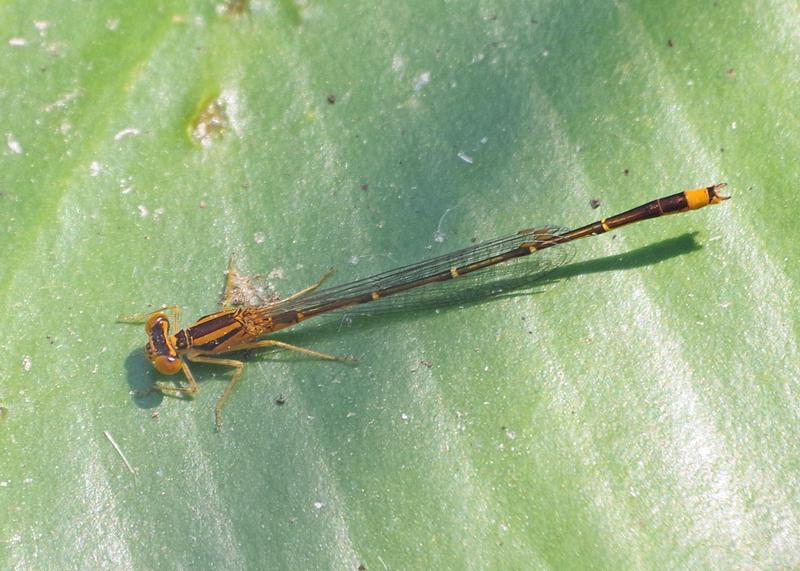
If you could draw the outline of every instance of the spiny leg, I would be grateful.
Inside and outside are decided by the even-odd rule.
[[[235,258],[235,254],[232,254],[229,259],[226,275],[225,287],[221,303],[222,308],[230,307],[233,305],[241,305],[233,303],[235,284],[240,274],[238,272],[236,268]]]
[[[179,323],[179,306],[175,305],[171,305],[164,308],[172,311],[173,317],[171,326],[174,333],[180,330]],[[187,376],[191,377],[191,372]]]
[[[235,370],[231,379],[225,389],[221,397],[219,398],[215,407],[215,429],[220,432],[221,424],[221,412],[230,393],[240,377],[244,366],[243,362],[237,360],[204,356],[200,355],[186,356],[194,362],[228,366],[233,367]]]
[[[193,396],[198,392],[199,388],[188,366],[185,362],[181,361],[181,368],[189,384],[189,387],[178,387],[166,385],[162,383],[154,383],[150,391],[156,390],[163,393],[186,394]]]
[[[320,279],[319,281],[297,292],[280,301],[285,302],[299,298],[310,293],[314,291],[322,285],[326,280],[330,278],[333,274],[335,270],[332,268],[325,273]]]
[[[277,347],[297,352],[324,360],[346,362],[352,362],[355,360],[350,357],[341,357],[319,352],[276,340],[263,340],[250,343],[246,343],[235,346],[232,350],[236,351],[272,347]]]
[[[126,323],[145,323],[153,314],[171,311],[173,315],[172,324],[173,329],[177,331],[178,327],[179,306],[175,305],[169,305],[155,310],[144,313],[129,315],[117,316],[117,322]]]
[[[221,426],[221,412],[231,392],[241,376],[244,365],[242,361],[198,355],[188,357],[193,361],[205,363],[224,365],[232,367],[236,369],[232,377],[218,401],[215,407],[215,425],[218,432]],[[264,340],[255,342],[237,345],[232,350],[238,351],[270,347],[277,347],[297,352],[324,360],[348,362],[354,360],[350,358],[339,357],[315,351],[275,340]]]

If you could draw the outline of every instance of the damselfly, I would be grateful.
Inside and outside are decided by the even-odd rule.
[[[485,282],[478,279],[492,274],[490,268],[504,267],[523,262],[530,282],[568,261],[564,244],[589,236],[600,234],[643,220],[697,209],[726,200],[730,197],[720,193],[725,184],[690,190],[653,201],[614,216],[571,230],[548,226],[525,229],[514,234],[474,245],[461,250],[341,285],[319,290],[329,273],[316,283],[282,300],[258,305],[232,306],[235,268],[230,264],[221,310],[201,318],[183,330],[178,327],[179,308],[170,306],[142,317],[120,318],[124,321],[146,321],[145,329],[148,339],[144,352],[158,372],[167,375],[183,372],[189,386],[171,386],[156,382],[153,389],[168,393],[194,395],[199,388],[186,361],[224,365],[235,370],[215,408],[215,420],[218,431],[221,424],[221,412],[232,390],[241,376],[244,365],[242,361],[217,356],[226,353],[266,347],[278,347],[325,360],[344,361],[348,359],[322,353],[280,341],[263,337],[319,315],[335,311],[356,311],[360,307],[388,306],[395,309],[443,303],[453,295]]]

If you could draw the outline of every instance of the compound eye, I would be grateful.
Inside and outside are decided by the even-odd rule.
[[[167,375],[172,375],[178,373],[182,368],[182,361],[177,357],[165,355],[159,355],[153,361],[154,367],[161,373]]]

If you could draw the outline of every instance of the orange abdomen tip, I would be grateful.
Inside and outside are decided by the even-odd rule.
[[[711,186],[685,191],[685,195],[687,200],[689,210],[698,209],[711,204],[717,204],[732,197],[718,192],[728,185],[725,183],[720,183]]]

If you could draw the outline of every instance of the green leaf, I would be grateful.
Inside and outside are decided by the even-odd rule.
[[[798,271],[794,222],[800,210],[796,14],[793,3],[679,3],[262,1],[70,3],[40,0],[0,5],[0,144],[0,299],[3,329],[0,395],[0,566],[11,568],[464,568],[796,567],[800,565],[798,481]],[[735,197],[723,205],[641,224],[576,244],[577,256],[534,293],[436,312],[307,322],[274,338],[330,354],[356,356],[358,366],[318,361],[284,351],[253,352],[224,411],[222,432],[214,431],[213,410],[230,374],[225,366],[193,365],[201,390],[192,401],[139,392],[164,379],[143,356],[144,330],[116,319],[178,303],[183,325],[218,307],[228,257],[234,253],[244,274],[259,274],[284,297],[314,282],[332,266],[336,284],[538,224],[576,227],[664,195],[725,180]]]

